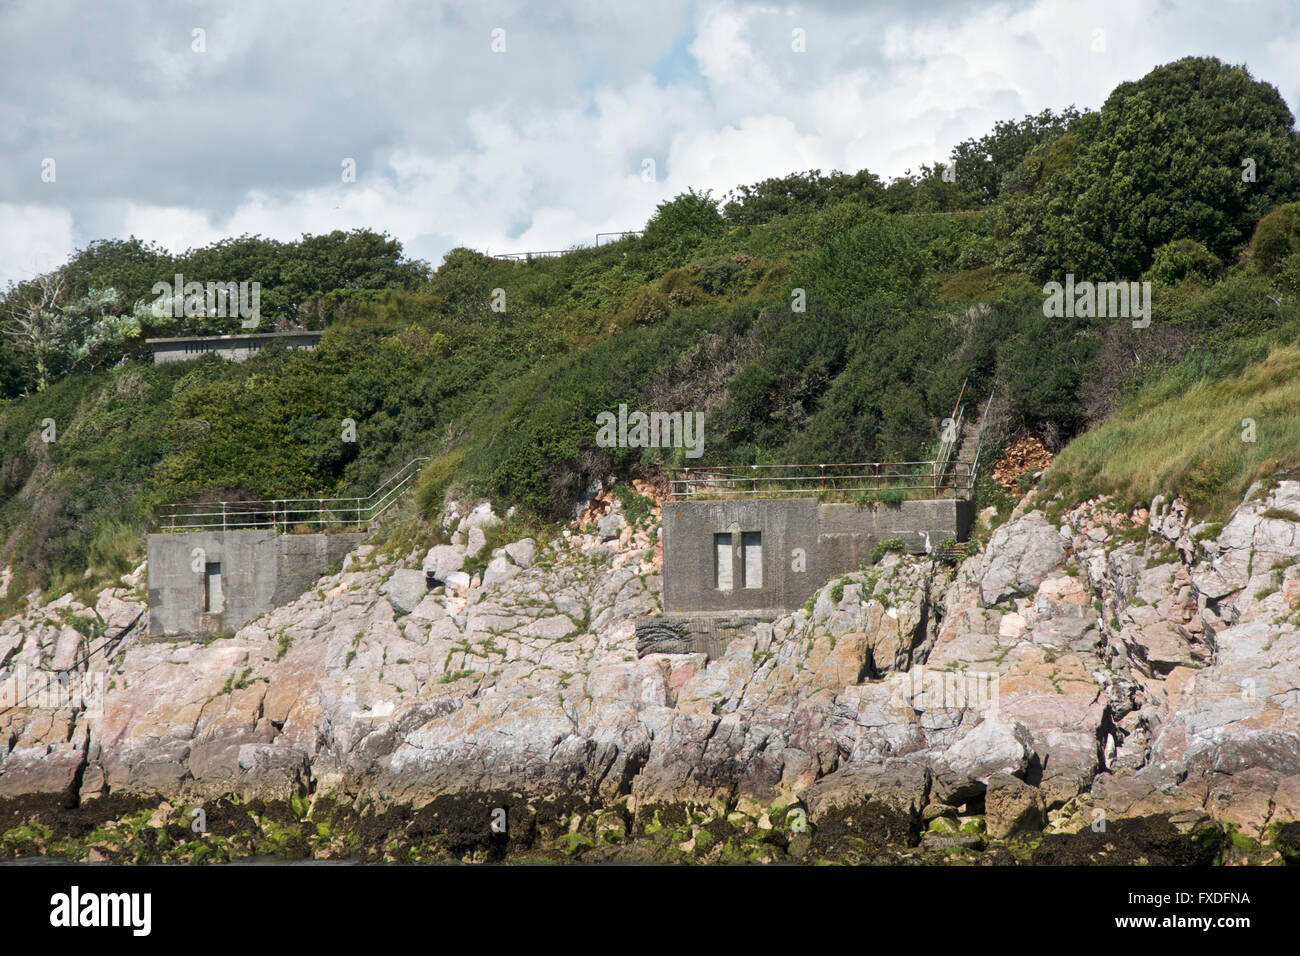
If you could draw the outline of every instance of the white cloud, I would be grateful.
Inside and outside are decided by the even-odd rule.
[[[34,205],[16,205],[0,202],[0,281],[21,281],[32,278],[61,264],[74,250],[73,229],[73,216],[68,210]]]
[[[566,247],[608,229],[639,228],[659,202],[691,186],[721,193],[737,185],[808,168],[869,169],[885,177],[943,158],[960,140],[985,133],[995,121],[1070,104],[1096,107],[1115,85],[1186,54],[1213,52],[1279,85],[1285,95],[1300,94],[1293,10],[1279,3],[1268,17],[1245,7],[1225,24],[1221,5],[1204,0],[1108,0],[1085,7],[1063,0],[929,7],[911,2],[832,8],[719,2],[613,6],[592,0],[535,8],[500,0],[469,13],[451,6],[401,3],[299,0],[293,16],[252,2],[199,3],[188,13],[144,18],[128,8],[94,15],[98,43],[77,45],[58,75],[36,71],[27,54],[67,31],[35,1],[0,12],[14,54],[0,72],[36,76],[32,103],[0,102],[0,202],[25,212],[0,219],[0,280],[30,273],[35,250],[62,257],[75,242],[132,234],[176,250],[247,232],[282,238],[364,226],[391,232],[418,254],[434,257],[454,243],[498,251]],[[60,155],[60,210],[53,211],[30,170],[41,155]],[[489,29],[500,24],[509,30],[509,54],[488,52]],[[192,25],[208,27],[208,54],[194,54],[188,46]],[[357,183],[339,181],[339,160],[348,155],[358,161]],[[806,30],[807,53],[791,50],[791,29]],[[658,179],[643,182],[640,164],[654,159]],[[127,56],[106,34],[120,29]],[[1095,30],[1104,30],[1104,50],[1092,49]]]

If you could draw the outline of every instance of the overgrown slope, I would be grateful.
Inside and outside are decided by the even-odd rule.
[[[11,398],[0,404],[0,564],[16,569],[9,600],[31,585],[69,586],[89,564],[106,575],[136,558],[150,509],[175,499],[363,494],[417,453],[431,456],[416,500],[431,515],[449,486],[519,504],[535,519],[566,516],[596,477],[647,472],[685,460],[683,449],[598,448],[596,416],[619,408],[705,413],[704,463],[877,460],[928,456],[964,380],[973,399],[1000,394],[992,444],[1031,431],[1056,449],[1130,402],[1112,426],[1078,440],[1060,459],[1058,486],[1079,493],[1109,488],[1133,496],[1180,489],[1214,509],[1250,477],[1283,463],[1293,427],[1268,369],[1287,364],[1300,334],[1299,146],[1292,117],[1275,89],[1241,69],[1203,58],[1179,61],[1118,89],[1098,113],[1048,113],[1005,124],[958,147],[951,177],[939,163],[886,184],[870,174],[801,173],[740,188],[724,201],[691,191],[661,205],[641,236],[552,258],[508,262],[458,248],[431,275],[384,236],[340,234],[285,245],[247,237],[172,258],[137,243],[97,244],[64,267],[68,290],[80,296],[112,285],[128,302],[182,266],[197,279],[265,279],[277,321],[328,328],[316,352],[288,354],[272,349],[240,366],[211,359],[157,368],[140,359],[141,343],[89,337],[52,353],[47,386],[39,389],[31,355],[11,336],[0,350],[0,378]],[[1042,283],[1074,270],[1094,282],[1152,282],[1151,323],[1135,328],[1131,316],[1047,317]],[[1114,208],[1180,209],[1205,205],[1202,218],[1162,218],[1158,244],[1097,224]],[[1237,413],[1259,422],[1258,441],[1215,444]],[[1168,143],[1158,171],[1138,177],[1131,164],[1151,155],[1153,141]],[[170,333],[233,330],[205,316],[169,326]],[[1241,148],[1269,159],[1252,182],[1241,179]],[[1165,132],[1140,127],[1153,102],[1168,114]],[[5,309],[28,307],[37,287],[9,289]],[[1193,183],[1175,173],[1189,162],[1212,170]],[[1226,169],[1237,177],[1231,190],[1212,190]],[[1197,416],[1197,401],[1215,405],[1212,424]]]

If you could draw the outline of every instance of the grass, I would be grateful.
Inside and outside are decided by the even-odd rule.
[[[1048,477],[1050,489],[1076,501],[1107,492],[1127,501],[1148,501],[1157,494],[1182,493],[1198,516],[1222,519],[1236,506],[1251,483],[1300,464],[1300,347],[1276,348],[1267,358],[1247,367],[1239,377],[1185,383],[1179,375],[1170,375],[1154,383],[1103,425],[1076,438],[1060,453]]]

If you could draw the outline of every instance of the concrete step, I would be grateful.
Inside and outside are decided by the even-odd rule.
[[[964,423],[956,457],[957,461],[969,464],[973,462],[977,450],[979,429],[977,425],[968,421]]]

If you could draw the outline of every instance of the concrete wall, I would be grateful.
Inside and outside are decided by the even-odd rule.
[[[294,599],[329,568],[365,539],[362,533],[282,535],[271,529],[240,530],[150,534],[147,539],[149,588],[149,634],[155,636],[208,635],[234,630],[253,619]]]
[[[966,539],[973,519],[973,504],[963,499],[908,501],[895,505],[822,504],[810,499],[708,500],[664,503],[662,531],[664,546],[664,613],[680,613],[790,610],[799,606],[830,577],[870,564],[870,553],[879,542],[898,537],[912,553],[924,553],[927,533],[933,548],[946,538]],[[758,532],[761,536],[762,586],[743,587],[743,532]],[[731,588],[720,588],[719,562],[730,558]],[[731,535],[729,553],[718,551],[718,534]]]
[[[239,362],[257,354],[263,347],[273,341],[282,342],[287,348],[311,350],[317,345],[323,332],[292,332],[288,333],[264,333],[237,335],[153,339],[146,340],[153,352],[155,364],[160,364],[197,358],[210,353],[214,353],[226,359]]]

